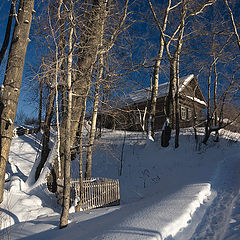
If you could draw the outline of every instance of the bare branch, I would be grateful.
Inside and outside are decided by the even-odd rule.
[[[154,18],[155,22],[156,23],[158,28],[159,28],[161,35],[162,40],[163,38],[164,44],[166,47],[166,51],[169,58],[171,58],[171,55],[168,47],[167,47],[169,43],[169,42],[167,43],[165,36],[164,30],[163,29],[157,18],[156,13],[152,5],[151,0],[148,0],[149,5]],[[167,9],[166,10],[166,15],[168,11],[169,12],[171,8],[171,0],[169,0],[169,4]]]
[[[231,9],[228,3],[228,0],[225,0],[225,4],[227,7],[231,18],[232,26],[233,24],[234,33],[237,39],[237,43],[240,51],[240,38],[235,22],[233,14]]]
[[[104,47],[106,48],[100,50],[99,53],[100,54],[104,54],[109,51],[113,47],[116,40],[120,33],[124,31],[130,27],[135,21],[134,21],[130,24],[127,26],[123,28],[123,26],[125,22],[128,15],[127,10],[128,12],[128,6],[129,0],[125,0],[124,11],[123,10],[123,15],[118,27],[117,27],[113,33],[110,38],[110,41],[107,46],[108,47]]]
[[[181,25],[180,23],[176,30],[171,37],[168,42],[166,46],[167,51],[170,53],[169,48],[169,47],[171,43],[174,39],[174,38],[179,31],[179,30],[181,26]]]
[[[186,18],[198,15],[199,14],[203,13],[204,9],[209,6],[213,5],[216,1],[217,0],[209,0],[209,1],[203,4],[200,8],[201,9],[199,9],[192,13],[187,16]]]
[[[181,0],[180,2],[179,2],[175,5],[171,7],[170,7],[169,11],[170,9],[170,11],[174,9],[183,3],[182,2]]]

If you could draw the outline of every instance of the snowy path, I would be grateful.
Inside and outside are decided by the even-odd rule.
[[[216,177],[213,181],[212,187],[212,191],[215,191],[217,195],[212,204],[208,208],[201,222],[197,228],[195,232],[191,238],[191,240],[199,240],[203,239],[208,240],[235,240],[240,239],[240,230],[239,226],[240,222],[240,205],[240,196],[239,192],[240,188],[240,169],[239,154],[225,160],[218,169]],[[191,226],[187,227],[191,229]]]
[[[227,230],[224,237],[224,240],[236,240],[240,238],[240,191],[239,194],[237,196],[234,204],[232,213]]]

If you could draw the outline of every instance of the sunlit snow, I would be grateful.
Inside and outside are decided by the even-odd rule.
[[[218,144],[210,140],[206,146],[195,142],[192,130],[188,129],[183,131],[180,137],[180,147],[174,150],[172,141],[169,148],[162,148],[159,140],[146,142],[146,135],[141,133],[127,132],[124,144],[124,137],[125,133],[121,131],[104,131],[102,138],[98,140],[93,161],[93,177],[120,178],[121,206],[105,208],[70,214],[69,224],[67,228],[59,230],[59,218],[61,210],[54,195],[47,190],[44,179],[38,184],[33,184],[32,179],[27,181],[35,161],[38,161],[41,147],[41,135],[29,135],[14,138],[11,147],[11,151],[6,176],[6,185],[4,195],[4,201],[0,206],[0,217],[2,230],[0,234],[0,239],[79,239],[88,240],[93,239],[98,240],[103,239],[108,240],[117,239],[121,240],[166,239],[186,240],[191,239],[224,239],[223,236],[234,236],[240,233],[239,225],[240,221],[237,204],[240,200],[239,193],[240,175],[239,135],[226,131],[221,132],[221,139]],[[78,161],[73,161],[72,176],[76,177],[78,173]],[[123,156],[123,174],[119,177],[121,156]],[[156,139],[161,139],[159,134]],[[199,130],[200,135],[204,132]]]

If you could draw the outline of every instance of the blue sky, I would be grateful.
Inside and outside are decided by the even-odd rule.
[[[30,116],[37,116],[37,103],[34,104],[28,100],[32,93],[31,88],[35,86],[35,88],[37,83],[29,84],[29,70],[28,72],[29,66],[34,67],[38,65],[33,63],[39,62],[39,54],[36,40],[30,33],[30,38],[33,40],[29,44],[25,61],[25,65],[22,84],[22,87],[19,101],[18,110],[23,111]],[[9,9],[10,9],[10,0],[0,0],[0,47],[3,41],[7,22]],[[156,45],[157,46],[156,42],[158,42],[159,35],[158,31],[155,31],[154,28],[150,27],[146,24],[138,24],[134,28],[134,32],[142,32],[144,36],[146,33],[151,32],[150,37],[148,40],[151,44],[155,42],[155,44],[151,52],[155,57],[157,53]],[[148,69],[149,70],[142,73],[140,73],[132,76],[140,81],[137,81],[145,85],[149,85],[150,74],[152,74],[152,70]],[[3,65],[0,68],[0,83],[1,85],[4,79],[4,73],[5,69]],[[164,74],[162,73],[160,77],[160,83],[167,81],[168,77],[168,71]],[[201,86],[205,93],[205,89],[206,84]],[[139,54],[140,49],[134,49],[138,52],[135,54]],[[189,73],[185,73],[181,72],[181,76]],[[237,12],[237,9],[233,9],[235,13]],[[236,14],[236,18],[240,16]],[[238,4],[237,6],[238,10],[239,8]],[[37,5],[36,7],[37,11],[38,9]],[[204,82],[206,77],[204,76]],[[40,5],[43,3],[41,1]],[[139,6],[142,7],[142,5]],[[195,72],[190,72],[191,73]]]
[[[18,107],[18,111],[22,111],[26,113],[27,115],[31,117],[33,116],[37,116],[36,106],[33,105],[35,104],[30,104],[28,101],[29,95],[31,94],[29,84],[27,84],[27,78],[28,78],[26,73],[27,65],[32,65],[34,61],[33,57],[31,56],[37,55],[33,52],[35,52],[34,41],[33,41],[29,43],[25,61],[24,73],[23,75],[22,86],[19,101]],[[10,8],[10,0],[1,0],[0,3],[0,46],[2,46],[3,41],[7,24],[8,16]],[[0,84],[2,84],[4,80],[4,75],[6,63],[6,61],[5,61],[0,68]],[[14,20],[13,22],[12,29],[13,29],[15,22]],[[5,57],[7,56],[6,54]]]

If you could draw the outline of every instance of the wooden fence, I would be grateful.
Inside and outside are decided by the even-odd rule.
[[[16,127],[13,131],[13,136],[21,136],[29,134],[37,133],[39,132],[39,128],[38,127],[36,128],[28,128],[20,126],[21,127]]]
[[[91,178],[93,179],[83,181],[83,195],[80,199],[80,185],[79,180],[72,180],[71,183],[71,203],[72,205],[75,201],[75,200],[79,201],[81,198],[80,209],[83,211],[92,209],[97,208],[111,206],[120,204],[120,195],[119,180],[115,180],[103,178]],[[62,189],[62,186],[58,185],[58,197],[60,204],[61,202],[62,194],[60,193]]]

